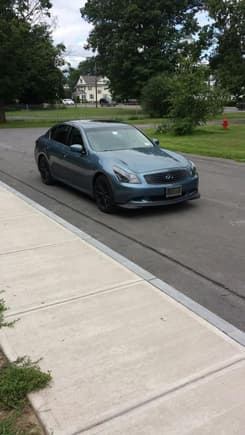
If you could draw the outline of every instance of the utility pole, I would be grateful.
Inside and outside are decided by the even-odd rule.
[[[96,58],[95,61],[95,90],[96,106],[97,109],[98,105],[98,91],[97,86],[98,88],[97,83],[97,73]]]

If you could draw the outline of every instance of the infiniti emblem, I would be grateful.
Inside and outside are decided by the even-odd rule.
[[[165,179],[169,181],[175,180],[173,179],[175,178],[174,175],[171,175],[169,174],[165,176]]]

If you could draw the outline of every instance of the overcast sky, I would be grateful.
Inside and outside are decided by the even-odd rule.
[[[67,61],[71,63],[72,66],[76,66],[82,60],[92,54],[83,48],[89,33],[91,26],[82,19],[80,13],[80,9],[85,4],[85,0],[52,0],[53,7],[52,10],[52,22],[54,21],[54,25],[52,24],[53,29],[53,37],[55,44],[64,43],[67,49],[67,52],[65,57]]]
[[[80,12],[80,8],[84,6],[86,0],[52,0],[53,7],[52,12],[53,39],[56,44],[60,43],[64,43],[67,49],[65,59],[74,67],[76,67],[80,61],[93,54],[84,48],[91,26],[81,18]],[[207,22],[207,17],[206,13],[199,13],[199,21],[202,25]]]

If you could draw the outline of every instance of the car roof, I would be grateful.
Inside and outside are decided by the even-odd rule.
[[[60,124],[66,124],[79,128],[83,128],[87,130],[89,129],[100,128],[103,126],[106,127],[112,127],[110,126],[119,127],[128,127],[128,126],[132,127],[132,126],[126,123],[107,120],[73,120],[65,122]]]

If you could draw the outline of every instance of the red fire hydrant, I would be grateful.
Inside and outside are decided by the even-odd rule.
[[[224,119],[222,123],[224,129],[227,129],[229,124],[227,119]]]

